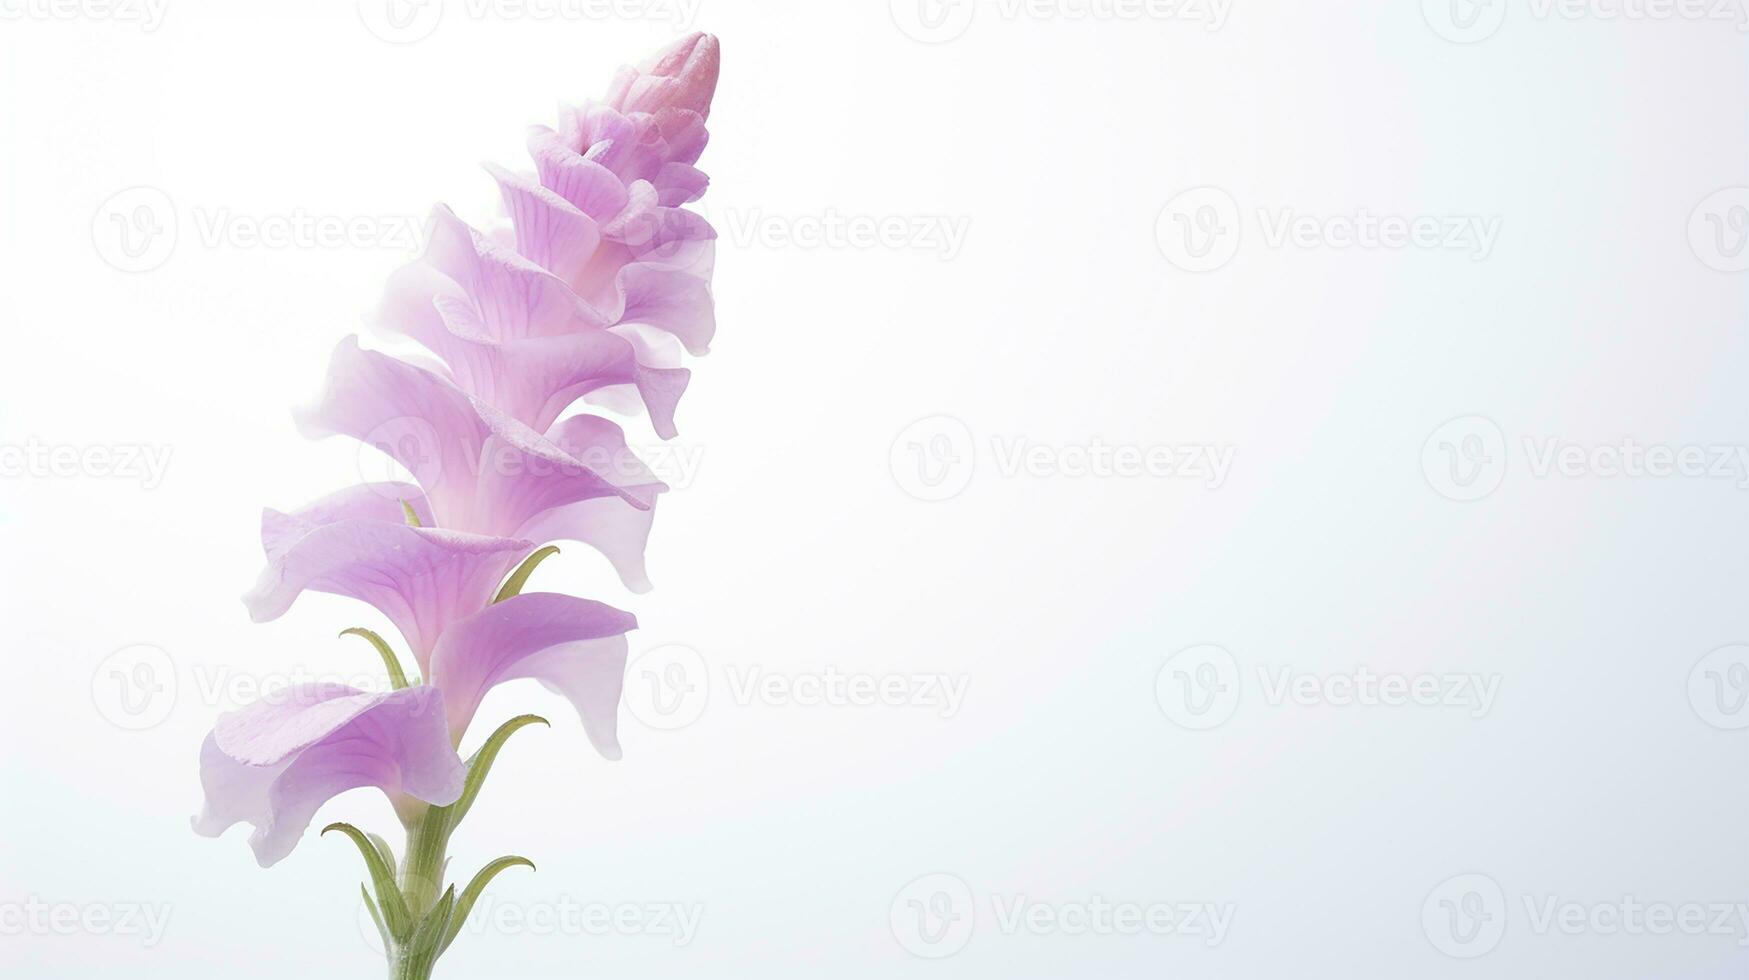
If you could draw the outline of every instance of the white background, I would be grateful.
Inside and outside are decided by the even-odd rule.
[[[521,133],[689,26],[719,34],[725,47],[705,208],[720,230],[719,337],[681,407],[679,454],[698,466],[663,505],[650,553],[655,592],[631,597],[581,548],[546,565],[537,584],[623,604],[642,619],[633,652],[694,650],[692,724],[663,732],[649,701],[622,714],[625,761],[603,763],[558,700],[531,686],[497,691],[485,717],[539,709],[559,723],[517,736],[455,848],[457,875],[513,851],[541,866],[505,875],[438,973],[450,977],[1737,977],[1749,966],[1749,779],[1748,650],[1709,651],[1749,641],[1745,377],[1746,36],[1731,19],[1612,17],[1538,3],[1238,1],[1211,7],[889,3],[705,2],[685,24],[662,2],[531,9],[456,1],[397,35],[375,1],[260,5],[175,0],[145,24],[139,6],[2,0],[0,287],[0,624],[0,972],[9,976],[376,977],[382,969],[359,932],[357,853],[314,836],[271,872],[256,868],[238,829],[219,842],[192,835],[199,739],[258,680],[370,674],[376,659],[340,628],[387,625],[358,604],[309,595],[276,624],[250,625],[238,598],[259,571],[258,509],[291,507],[381,470],[343,442],[304,443],[289,424],[436,200],[483,221],[497,206],[480,160],[522,165]],[[785,704],[737,693],[751,671],[803,686],[830,670],[885,679],[937,674],[967,686],[962,705]],[[1098,900],[1140,907],[1209,903],[1232,915],[1225,935],[1103,934],[1005,920],[1018,901],[1070,916]],[[1368,216],[1499,229],[1491,248],[1350,244],[1339,225],[1282,240],[1278,222]],[[1498,685],[1491,705],[1345,703],[1338,679],[1359,672]],[[1076,468],[1094,445],[1232,452],[1225,480]],[[1719,472],[1622,472],[1612,463],[1626,442],[1726,460]],[[363,222],[350,241],[263,245],[248,234],[301,219]],[[1699,933],[1650,934],[1609,914],[1625,903],[1705,916]],[[158,232],[144,261],[128,255],[117,224],[146,206]],[[323,813],[389,829],[380,794],[357,793]],[[157,937],[95,920],[139,906],[171,916]],[[908,228],[884,243],[811,233],[834,221]],[[91,453],[114,448],[169,454],[157,479]],[[703,916],[683,943],[645,915],[675,905]],[[593,902],[633,923],[604,931],[562,918]],[[61,929],[25,914],[41,904],[75,908],[86,924]],[[958,917],[929,943],[911,900]],[[680,659],[633,663],[632,688],[647,687]],[[1276,697],[1281,672],[1326,694]],[[1543,467],[1548,447],[1577,447],[1573,466]],[[1542,917],[1573,905],[1571,931]],[[1015,445],[1046,447],[1016,469]]]

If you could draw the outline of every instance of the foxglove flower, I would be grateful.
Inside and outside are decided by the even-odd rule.
[[[385,794],[409,835],[402,859],[386,840],[343,823],[329,826],[357,844],[370,877],[364,899],[386,942],[394,977],[427,977],[491,877],[526,860],[506,857],[487,866],[462,893],[441,886],[450,836],[473,803],[494,759],[512,733],[540,719],[528,714],[500,725],[467,763],[458,753],[489,690],[515,680],[537,680],[572,704],[595,751],[619,758],[616,718],[633,616],[603,603],[523,589],[558,540],[582,542],[604,554],[630,589],[648,588],[642,559],[658,496],[668,489],[635,457],[620,426],[586,406],[638,407],[661,438],[675,436],[675,413],[691,376],[684,358],[705,353],[716,329],[710,286],[716,237],[707,220],[687,209],[708,187],[699,163],[720,65],[716,39],[697,33],[615,77],[605,100],[563,109],[555,127],[530,130],[528,170],[489,166],[510,223],[503,233],[472,227],[446,207],[434,210],[423,255],[393,276],[372,322],[376,336],[422,347],[422,357],[398,358],[344,338],[335,350],[320,396],[296,417],[307,436],[346,436],[387,453],[413,480],[349,487],[293,512],[266,511],[260,532],[267,565],[244,602],[256,622],[279,618],[308,590],[361,600],[393,624],[418,673],[410,679],[393,642],[365,629],[346,630],[373,645],[388,671],[388,690],[369,692],[337,684],[306,684],[222,717],[200,751],[205,803],[194,828],[212,837],[241,822],[263,867],[289,856],[322,805],[343,791],[372,786]]]

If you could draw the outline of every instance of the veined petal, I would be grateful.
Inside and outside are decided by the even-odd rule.
[[[468,530],[454,520],[456,512],[471,510],[482,451],[491,434],[465,393],[427,371],[379,353],[364,351],[353,336],[339,343],[331,359],[326,384],[315,405],[296,414],[301,431],[313,438],[345,434],[381,451],[403,466],[424,490],[439,524]]]
[[[501,246],[463,222],[449,209],[441,206],[434,210],[424,262],[456,282],[476,309],[489,338],[500,341],[565,333],[580,325],[601,325],[605,323],[582,303],[566,282],[535,262]],[[580,227],[571,229],[573,235],[585,234]]]
[[[378,323],[385,332],[404,335],[426,347],[445,363],[451,381],[466,393],[537,431],[544,431],[581,396],[606,386],[641,383],[635,347],[610,331],[586,327],[573,333],[500,342],[490,339],[471,304],[446,290],[449,280],[427,267],[408,267],[394,277]],[[661,385],[645,382],[652,396],[651,412],[672,411],[669,392]]]
[[[319,684],[299,686],[272,700],[261,702],[223,716],[202,747],[201,775],[206,801],[193,826],[197,832],[213,838],[240,821],[256,827],[249,841],[261,866],[271,866],[290,853],[323,803],[348,790],[368,786],[379,788],[393,799],[402,793],[442,807],[456,801],[462,792],[466,771],[449,738],[441,696],[435,687],[421,687],[380,694],[365,693],[343,685]]]
[[[421,526],[432,526],[434,520],[422,489],[412,484],[397,482],[383,482],[358,485],[333,493],[291,514],[286,514],[270,509],[264,512],[261,533],[263,546],[269,560],[277,559],[313,528],[346,520],[374,521],[393,524],[406,524],[404,506],[411,507]]]
[[[554,429],[550,438],[427,371],[379,353],[364,351],[350,338],[337,348],[325,393],[316,407],[299,418],[310,435],[345,434],[380,448],[412,472],[425,492],[438,526],[502,538],[546,509],[596,497],[616,495],[646,509],[666,487],[639,466],[629,465],[622,432],[603,419]]]
[[[569,699],[581,717],[593,745],[607,757],[617,758],[616,716],[623,680],[626,644],[623,634],[637,627],[634,616],[600,603],[552,593],[530,593],[507,599],[451,627],[433,653],[433,682],[442,689],[452,738],[464,733],[488,690],[506,681],[521,678],[539,679]]]
[[[599,223],[611,220],[625,209],[629,199],[629,191],[620,177],[599,162],[587,158],[567,143],[561,134],[545,127],[535,127],[529,132],[528,149],[535,162],[541,184]]]
[[[606,497],[575,503],[546,511],[523,526],[519,532],[532,541],[547,543],[558,541],[577,541],[593,548],[606,557],[625,586],[637,593],[648,592],[651,586],[646,569],[645,551],[655,516],[655,507],[639,509],[619,498]]]
[[[559,194],[536,182],[489,164],[487,168],[497,182],[506,207],[513,221],[517,253],[565,281],[570,282],[595,253],[601,238],[598,222]]]
[[[254,621],[263,622],[281,617],[305,590],[345,596],[365,602],[383,613],[400,630],[422,668],[428,664],[430,651],[446,626],[489,604],[503,578],[536,547],[528,541],[455,532],[433,527],[414,528],[402,522],[345,518],[322,524],[306,517],[267,511],[262,523],[269,564],[244,600]]]
[[[508,536],[546,511],[580,501],[609,497],[621,499],[638,509],[650,509],[657,495],[668,490],[625,445],[623,433],[617,425],[596,416],[579,416],[565,420],[544,436],[482,404],[478,409],[491,426],[494,435],[486,450],[478,495],[478,506],[469,521],[488,533]]]

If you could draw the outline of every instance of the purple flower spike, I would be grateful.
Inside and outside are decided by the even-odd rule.
[[[371,605],[399,630],[404,648],[367,629],[346,630],[373,645],[394,691],[374,694],[335,684],[307,685],[223,716],[200,751],[205,804],[194,829],[212,837],[241,822],[254,826],[250,844],[263,867],[287,857],[324,803],[349,790],[373,786],[387,795],[408,836],[399,857],[384,838],[338,823],[366,860],[366,907],[383,937],[393,977],[426,980],[495,874],[530,861],[514,856],[494,860],[469,883],[445,886],[448,846],[510,736],[542,718],[529,713],[501,721],[464,765],[458,754],[490,692],[512,680],[535,680],[570,703],[597,753],[618,760],[617,716],[634,617],[601,602],[524,590],[559,541],[581,541],[605,555],[627,588],[648,589],[643,558],[663,484],[632,450],[622,427],[601,413],[646,414],[657,437],[674,438],[676,408],[692,377],[687,359],[707,352],[717,328],[711,287],[717,234],[702,216],[687,209],[710,185],[699,168],[721,59],[716,39],[696,33],[617,75],[605,100],[562,108],[556,127],[529,131],[530,170],[490,167],[511,226],[484,233],[444,206],[435,207],[423,255],[391,278],[372,325],[393,344],[423,347],[417,363],[343,339],[334,351],[320,396],[296,420],[309,437],[347,436],[401,464],[413,481],[370,483],[342,490],[292,513],[265,511],[261,531],[267,566],[244,601],[255,621],[278,619],[308,590],[342,596]],[[409,653],[424,681],[410,678],[401,658]]]
[[[201,776],[207,803],[193,826],[202,835],[216,837],[239,821],[256,827],[249,842],[263,868],[278,862],[290,853],[322,804],[345,791],[372,785],[394,800],[403,794],[438,806],[452,804],[462,793],[465,770],[449,739],[439,692],[427,686],[382,694],[367,694],[342,685],[310,685],[289,690],[284,696],[224,715],[201,749]]]

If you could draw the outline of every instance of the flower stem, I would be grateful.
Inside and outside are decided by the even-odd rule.
[[[438,902],[445,869],[447,849],[454,826],[447,808],[427,808],[424,812],[408,822],[406,850],[399,885],[414,921],[421,922]],[[392,951],[390,958],[390,980],[428,980],[441,950],[440,945],[420,950],[404,946]]]

